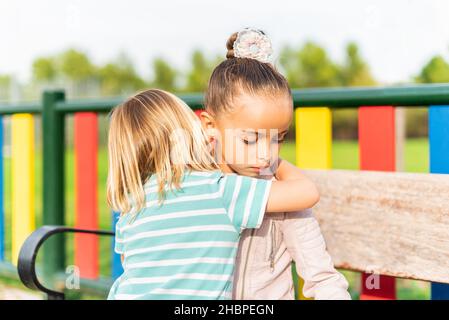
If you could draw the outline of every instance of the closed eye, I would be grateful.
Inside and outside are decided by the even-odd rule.
[[[285,134],[282,138],[274,139],[273,138],[273,142],[280,143],[284,142],[285,138]]]
[[[258,140],[251,141],[243,139],[241,140],[247,145],[252,145],[258,142],[256,141]]]

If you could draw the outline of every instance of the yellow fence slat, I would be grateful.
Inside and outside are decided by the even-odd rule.
[[[330,169],[332,165],[332,119],[330,109],[325,107],[317,108],[298,108],[295,110],[296,130],[296,165],[301,168],[308,169]],[[304,281],[298,276],[298,291],[300,300],[308,300],[303,295],[303,289]]]
[[[11,164],[12,170],[12,263],[17,264],[18,255],[22,244],[26,238],[35,229],[34,204],[34,146],[33,148],[34,133],[33,118],[31,114],[16,114],[11,117],[11,150],[12,160]]]
[[[331,112],[329,108],[322,107],[318,108],[297,108],[295,112],[296,120],[296,157],[297,167],[308,169],[330,169],[332,165],[332,131]]]

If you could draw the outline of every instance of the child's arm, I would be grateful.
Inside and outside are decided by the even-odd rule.
[[[303,292],[304,296],[309,298],[313,297],[317,300],[348,300],[352,298],[348,292],[348,283],[344,276],[335,269],[331,256],[326,249],[326,245],[317,220],[313,215],[312,210],[310,209],[287,215],[282,223],[282,228],[283,240],[293,260],[296,264],[296,270],[298,274],[304,281]]]
[[[275,176],[278,181],[273,181],[269,195],[266,211],[269,212],[292,212],[302,210],[313,207],[319,200],[319,193],[314,183],[303,174],[300,169],[284,160],[279,158],[277,169]]]

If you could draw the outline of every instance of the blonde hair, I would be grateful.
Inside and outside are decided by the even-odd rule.
[[[156,89],[150,89],[134,95],[122,104],[114,108],[111,113],[108,142],[109,162],[109,168],[107,186],[107,197],[108,203],[113,210],[127,214],[131,209],[135,212],[145,207],[145,197],[144,184],[154,173],[157,177],[159,204],[166,198],[165,187],[167,183],[172,191],[173,186],[180,189],[180,182],[186,170],[206,171],[215,170],[219,168],[210,152],[206,135],[201,126],[199,119],[185,103],[174,95],[165,91]]]

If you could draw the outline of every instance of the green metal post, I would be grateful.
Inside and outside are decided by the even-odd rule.
[[[66,94],[62,91],[48,91],[43,94],[42,126],[43,130],[43,225],[64,225],[64,145],[64,114],[57,111],[54,105],[59,101],[64,101]],[[53,276],[59,272],[64,271],[65,253],[64,239],[62,235],[55,235],[43,246],[44,262],[44,274],[45,280],[53,282]]]

